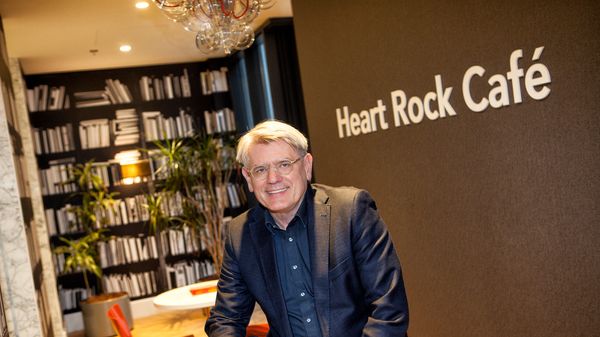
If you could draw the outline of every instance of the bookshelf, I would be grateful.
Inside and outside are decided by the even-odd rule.
[[[214,273],[208,255],[193,231],[185,226],[160,232],[160,240],[148,233],[148,211],[144,206],[146,195],[153,192],[153,182],[165,178],[154,174],[161,162],[160,156],[156,154],[154,142],[170,139],[183,139],[198,134],[207,134],[217,138],[231,138],[236,136],[236,118],[229,88],[227,59],[215,59],[204,62],[25,76],[27,91],[26,97],[36,157],[38,164],[46,219],[51,247],[61,245],[59,237],[76,238],[84,235],[83,229],[71,209],[81,203],[81,197],[72,197],[78,186],[70,181],[70,173],[75,166],[93,160],[93,172],[100,176],[111,192],[118,192],[117,201],[108,215],[107,240],[98,243],[99,261],[103,271],[102,286],[104,292],[126,291],[132,299],[148,297],[171,288],[195,282]],[[79,310],[78,302],[85,297],[82,272],[64,273],[64,256],[54,254],[61,308],[65,314]],[[142,157],[148,160],[153,170],[151,175],[138,183],[124,184],[121,175],[121,164],[114,158],[118,153],[141,150]],[[239,181],[235,178],[227,186],[226,201],[226,216],[235,216],[244,210],[246,199]],[[172,216],[179,213],[177,196],[167,201],[167,210]]]

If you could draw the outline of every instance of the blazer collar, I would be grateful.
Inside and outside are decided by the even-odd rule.
[[[329,266],[329,259],[331,212],[331,205],[328,204],[329,197],[322,189],[315,188],[314,203],[312,203],[313,209],[309,209],[309,216],[308,233],[313,285],[315,297],[315,306],[318,314],[323,337],[329,336],[330,307],[329,306],[329,280],[328,276]]]
[[[269,293],[273,307],[279,315],[279,319],[273,322],[279,322],[281,325],[278,330],[285,331],[287,336],[291,336],[292,334],[289,324],[286,324],[287,320],[287,311],[280,283],[279,282],[275,258],[275,252],[271,233],[265,225],[264,213],[262,207],[257,207],[253,209],[255,221],[250,225],[250,231],[253,243],[257,250],[259,262],[266,289],[269,289]]]

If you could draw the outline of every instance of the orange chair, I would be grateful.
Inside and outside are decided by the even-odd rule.
[[[268,324],[259,324],[255,325],[251,325],[247,327],[246,337],[266,337],[269,330],[269,328]]]
[[[108,310],[107,315],[111,321],[114,330],[119,337],[132,337],[128,324],[125,318],[121,308],[117,302]]]

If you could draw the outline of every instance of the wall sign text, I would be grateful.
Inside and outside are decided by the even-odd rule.
[[[498,74],[488,74],[483,66],[477,65],[472,66],[465,71],[462,80],[462,96],[467,108],[473,112],[483,112],[489,109],[496,109],[522,103],[524,94],[536,101],[542,100],[550,95],[551,76],[548,67],[540,62],[544,46],[536,48],[532,55],[531,60],[536,62],[525,70],[520,66],[519,62],[523,57],[523,49],[513,50],[509,58],[507,72]],[[391,124],[395,127],[405,126],[457,116],[457,112],[450,101],[454,87],[444,86],[442,74],[435,74],[432,89],[423,96],[408,96],[404,90],[398,89],[390,92],[389,110],[382,99],[377,99],[376,106],[357,112],[351,112],[347,105],[336,109],[337,126],[339,138],[351,137],[389,129]],[[486,95],[475,95],[473,88],[484,89]]]

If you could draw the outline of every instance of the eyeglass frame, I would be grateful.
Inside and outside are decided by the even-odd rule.
[[[285,176],[290,175],[293,170],[293,165],[306,157],[306,154],[305,154],[293,160],[286,159],[279,161],[275,163],[270,163],[267,165],[259,165],[249,169],[244,167],[244,169],[248,174],[250,176],[257,181],[261,181],[266,180],[270,171],[272,165],[274,168],[276,173],[280,175]],[[283,173],[279,171],[280,169],[276,166],[284,163],[289,163],[291,170],[287,173]],[[254,170],[261,167],[263,167],[266,169],[264,177],[256,177]]]

